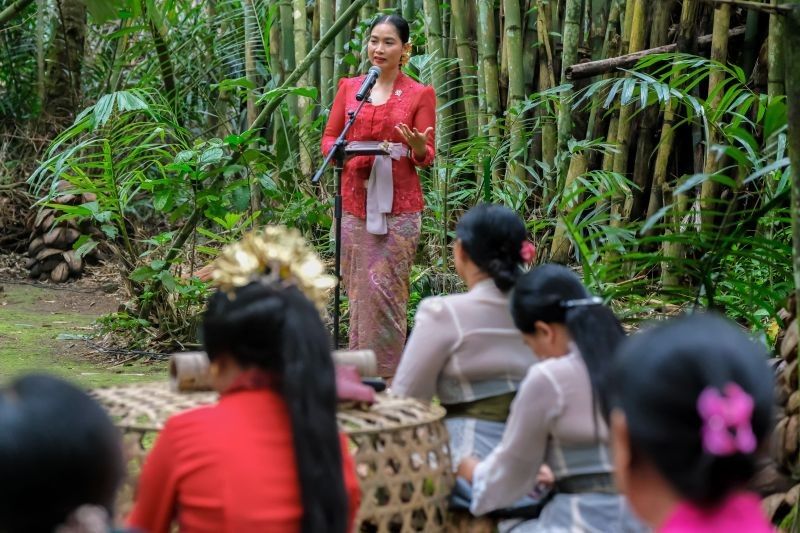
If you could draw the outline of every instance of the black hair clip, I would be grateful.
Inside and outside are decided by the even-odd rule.
[[[603,305],[603,299],[596,296],[591,297],[578,299],[566,300],[560,302],[560,306],[563,308],[570,308],[587,306],[598,305]]]

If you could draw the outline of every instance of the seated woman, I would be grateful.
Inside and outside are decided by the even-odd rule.
[[[322,266],[297,234],[278,228],[268,228],[264,234],[249,234],[242,243],[229,247],[215,263],[214,278],[222,288],[211,297],[202,324],[203,341],[210,360],[214,388],[222,394],[218,404],[186,411],[169,419],[144,464],[137,501],[129,519],[130,525],[152,533],[167,532],[175,519],[183,532],[351,532],[360,496],[352,458],[337,428],[335,375],[328,334],[315,306],[306,296],[317,289]]]
[[[448,413],[446,423],[451,439],[451,450],[454,467],[461,458],[473,455],[484,458],[500,440],[508,413],[508,409],[520,382],[536,359],[525,345],[519,332],[514,326],[509,310],[509,292],[521,272],[521,264],[532,261],[535,251],[532,244],[527,241],[525,225],[513,211],[500,205],[481,204],[468,211],[457,224],[454,257],[456,270],[469,289],[467,293],[427,298],[420,303],[415,320],[415,325],[392,385],[392,393],[428,401],[436,394]]]
[[[759,455],[765,450],[773,422],[772,413],[774,389],[765,349],[748,338],[738,326],[714,315],[695,315],[675,319],[634,336],[620,348],[607,388],[610,407],[616,481],[638,516],[660,533],[715,533],[732,532],[765,533],[773,531],[763,512],[759,495],[746,491],[745,487],[754,474]]]
[[[104,410],[82,390],[60,379],[44,375],[30,375],[15,380],[0,390],[0,531],[7,533],[49,533],[110,532],[116,491],[124,478],[125,467],[119,433]]]
[[[575,274],[564,266],[548,264],[536,268],[519,279],[512,297],[511,310],[514,321],[523,334],[525,341],[542,361],[529,370],[511,407],[511,411],[501,443],[485,460],[468,458],[458,468],[459,475],[472,482],[472,513],[478,515],[507,506],[534,488],[541,465],[545,463],[553,470],[555,495],[544,506],[538,519],[514,527],[514,532],[541,531],[589,531],[604,532],[637,531],[641,527],[628,512],[612,481],[607,427],[597,412],[597,386],[611,363],[614,350],[625,335],[617,319],[599,298],[592,298]]]

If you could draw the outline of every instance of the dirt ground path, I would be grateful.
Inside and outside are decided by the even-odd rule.
[[[0,278],[0,382],[6,381],[9,377],[33,371],[53,373],[74,381],[85,387],[92,387],[166,379],[166,365],[162,363],[148,363],[136,362],[116,363],[108,357],[94,351],[82,338],[93,333],[93,324],[100,315],[116,310],[118,302],[101,288],[84,283],[47,286],[31,284],[19,279],[9,280]]]

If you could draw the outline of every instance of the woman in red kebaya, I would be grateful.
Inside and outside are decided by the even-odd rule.
[[[385,15],[377,18],[370,29],[367,49],[370,62],[381,69],[381,74],[371,92],[370,99],[361,110],[347,135],[347,141],[388,141],[391,145],[389,156],[357,156],[346,161],[342,177],[343,210],[342,231],[342,267],[343,281],[349,297],[350,328],[349,345],[350,349],[372,349],[376,352],[380,374],[384,377],[392,377],[399,362],[406,338],[406,310],[409,293],[409,276],[420,234],[421,214],[424,204],[417,168],[430,165],[434,159],[435,95],[432,88],[418,83],[402,72],[402,67],[408,60],[411,47],[409,24],[399,15]],[[357,107],[356,94],[365,78],[360,77],[341,79],[322,141],[322,150],[326,154],[331,150],[347,119],[347,113]]]
[[[335,376],[327,331],[315,307],[291,279],[283,276],[283,268],[273,267],[278,279],[245,275],[246,283],[229,290],[220,290],[211,297],[201,330],[209,358],[214,386],[221,394],[218,404],[186,411],[169,419],[147,458],[139,482],[137,500],[128,521],[131,527],[147,532],[167,532],[176,521],[181,532],[236,533],[344,533],[352,531],[360,494],[352,457],[337,429]]]

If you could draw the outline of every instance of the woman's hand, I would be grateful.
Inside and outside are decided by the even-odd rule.
[[[457,470],[457,475],[463,478],[472,483],[473,478],[473,474],[476,466],[480,463],[479,459],[473,456],[470,456],[463,459],[460,463]]]
[[[406,143],[412,150],[416,159],[424,159],[426,155],[426,144],[428,136],[434,131],[433,127],[429,127],[423,132],[419,132],[416,127],[412,128],[401,122],[396,128],[397,132],[403,137]]]
[[[537,483],[544,486],[548,488],[552,488],[555,483],[555,478],[553,473],[549,466],[545,464],[542,464],[537,475]]]

